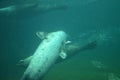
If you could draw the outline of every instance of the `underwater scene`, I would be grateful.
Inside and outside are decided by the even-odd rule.
[[[0,0],[0,80],[120,80],[120,0]]]

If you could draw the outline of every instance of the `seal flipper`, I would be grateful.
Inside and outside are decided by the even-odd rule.
[[[44,39],[45,39],[48,34],[49,33],[41,32],[43,31],[39,32],[41,31],[37,32],[36,33],[36,34],[39,38],[43,40]]]
[[[72,41],[67,41],[65,42],[64,42],[62,47],[61,48],[60,56],[62,59],[66,59],[67,57],[67,52],[66,54],[64,50],[66,49],[66,45],[70,44],[71,42]]]
[[[17,63],[17,65],[27,67],[31,61],[33,56],[30,56],[26,58],[21,60]]]
[[[66,59],[67,55],[64,51],[61,51],[60,56],[62,59]]]

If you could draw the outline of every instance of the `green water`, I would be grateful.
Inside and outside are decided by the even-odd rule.
[[[15,13],[17,14],[11,16],[9,15],[2,15],[0,12],[0,67],[0,80],[20,80],[25,70],[25,68],[16,65],[19,60],[24,58],[33,54],[35,50],[41,41],[35,34],[37,31],[41,31],[50,32],[58,30],[64,30],[68,35],[69,39],[77,44],[78,43],[82,45],[85,40],[97,34],[102,34],[101,39],[95,49],[82,51],[77,55],[67,60],[57,64],[56,63],[45,76],[42,80],[111,80],[107,78],[111,72],[112,73],[119,78],[120,78],[120,63],[119,65],[120,57],[120,42],[119,44],[120,38],[120,1],[118,0],[69,0],[60,0],[62,1],[54,0],[43,0],[39,1],[44,5],[49,4],[51,5],[56,4],[60,5],[65,4],[69,7],[68,8],[63,10],[53,10],[43,13],[37,14],[31,11],[29,15],[21,13]],[[5,1],[7,0],[1,0],[0,3],[0,8],[5,7],[11,5],[25,4],[27,3],[36,2],[37,0],[26,1],[24,0],[19,1],[15,0]],[[92,61],[97,61],[101,63],[105,68],[98,68],[97,64],[93,64]],[[119,79],[114,79],[117,80]]]

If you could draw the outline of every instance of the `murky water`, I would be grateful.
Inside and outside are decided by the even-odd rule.
[[[59,30],[61,30],[65,31],[68,35],[68,40],[71,40],[74,44],[84,45],[95,39],[97,39],[97,46],[93,49],[84,50],[69,59],[54,65],[45,76],[42,80],[120,80],[120,63],[119,65],[120,57],[120,42],[119,44],[120,38],[120,5],[119,7],[120,1],[118,0],[64,0],[59,0],[61,1],[55,0],[23,0],[19,1],[15,0],[5,1],[7,0],[1,0],[0,3],[0,58],[0,80],[20,80],[26,68],[24,67],[18,66],[16,65],[18,61],[27,57],[33,54],[35,50],[41,41],[36,35],[37,30],[38,31],[51,32]],[[43,6],[43,7],[39,9],[39,8],[34,5],[39,5],[36,3],[38,3]],[[9,6],[18,6],[14,9]]]

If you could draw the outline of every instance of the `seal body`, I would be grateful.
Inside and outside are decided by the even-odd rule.
[[[58,31],[50,33],[46,36],[45,40],[44,38],[43,40],[38,47],[32,57],[32,61],[31,59],[30,63],[27,68],[26,71],[25,71],[23,76],[21,80],[40,80],[49,69],[56,61],[59,56],[61,52],[61,49],[63,48],[61,48],[66,40],[67,35],[66,34],[64,31]]]

